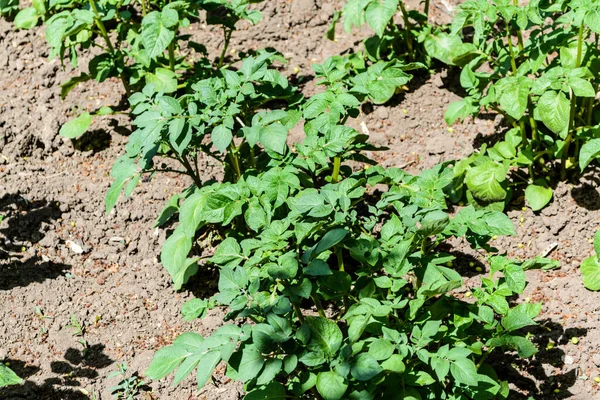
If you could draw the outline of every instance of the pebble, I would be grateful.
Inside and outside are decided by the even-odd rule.
[[[600,367],[600,354],[595,354],[592,356],[592,360],[595,365]]]
[[[564,361],[565,365],[572,365],[574,362],[574,360],[572,356],[566,355],[564,357]]]

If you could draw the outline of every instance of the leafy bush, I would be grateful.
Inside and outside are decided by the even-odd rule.
[[[574,172],[575,167],[583,171],[600,152],[598,129],[599,118],[595,112],[599,72],[597,36],[600,31],[595,3],[591,1],[558,1],[546,3],[536,1],[523,4],[495,1],[467,1],[459,6],[452,24],[451,33],[431,36],[426,40],[426,46],[431,55],[449,64],[461,66],[460,81],[468,96],[448,108],[445,115],[446,121],[450,124],[459,119],[478,115],[481,110],[491,110],[502,114],[513,127],[506,135],[506,140],[487,150],[487,155],[493,160],[485,163],[529,168],[529,176],[524,179],[528,185],[525,194],[530,206],[536,211],[546,205],[552,197],[552,191],[543,178],[553,174],[551,167],[554,160],[561,160],[560,178],[565,179],[568,171]]]
[[[179,30],[197,19],[201,10],[207,11],[207,23],[223,26],[224,44],[217,62],[218,67],[222,66],[229,43],[237,21],[244,19],[256,24],[262,17],[259,11],[249,9],[250,4],[260,2],[255,0],[205,0],[193,2],[179,1],[145,0],[141,2],[141,16],[136,4],[129,1],[101,0],[82,1],[74,0],[56,3],[40,0],[34,2],[34,7],[21,10],[14,21],[17,28],[31,28],[36,25],[39,19],[44,19],[47,26],[46,37],[51,50],[50,56],[59,56],[62,62],[68,56],[73,66],[78,66],[79,52],[96,45],[104,51],[89,62],[89,73],[83,73],[62,84],[61,96],[63,100],[77,84],[91,79],[102,82],[111,77],[119,77],[127,96],[142,89],[147,84],[153,84],[156,90],[165,93],[174,93],[195,81],[212,74],[212,67],[204,46],[189,40],[189,35],[178,35]],[[114,112],[108,107],[103,107],[95,112],[82,114],[62,127],[61,134],[69,138],[76,138],[83,134],[91,124],[94,115],[104,115]],[[201,55],[200,61],[192,61],[189,53],[192,49]],[[184,42],[188,50],[181,51]]]
[[[188,332],[157,353],[146,375],[157,380],[175,371],[176,384],[197,368],[199,386],[206,384],[218,362],[227,361],[229,377],[246,383],[247,399],[310,395],[327,399],[347,397],[371,398],[401,391],[406,396],[433,398],[462,395],[475,398],[508,397],[508,386],[484,360],[495,349],[515,349],[522,358],[535,354],[535,346],[518,330],[533,323],[541,305],[524,303],[512,308],[507,299],[525,289],[525,270],[540,265],[553,268],[552,262],[542,259],[521,263],[498,256],[489,257],[490,276],[471,292],[474,299],[458,294],[464,282],[453,266],[454,257],[442,249],[450,237],[466,238],[474,248],[492,252],[489,242],[493,235],[514,234],[510,220],[500,212],[465,207],[451,218],[446,203],[456,185],[454,168],[445,164],[414,177],[398,169],[358,168],[359,164],[374,164],[363,151],[379,149],[367,143],[368,136],[343,125],[349,116],[356,115],[362,101],[380,94],[375,83],[383,73],[370,74],[357,63],[355,75],[338,66],[358,59],[335,58],[316,68],[326,91],[303,100],[278,72],[270,67],[277,55],[264,52],[246,59],[238,71],[223,67],[216,76],[192,84],[190,93],[176,99],[156,91],[152,84],[131,98],[137,128],[113,170],[114,181],[106,200],[110,210],[122,190],[129,196],[143,175],[172,168],[155,168],[155,156],[172,156],[183,168],[175,171],[191,176],[195,184],[169,201],[157,223],[163,223],[179,211],[179,224],[163,246],[161,261],[175,281],[175,288],[181,288],[198,269],[197,238],[215,229],[224,238],[209,262],[219,268],[219,293],[210,299],[194,299],[183,306],[185,319],[201,317],[214,306],[228,306],[227,319],[236,321],[220,328],[210,338]],[[224,182],[203,182],[195,161],[203,152],[225,165]],[[302,119],[306,138],[290,147],[287,142],[288,131]],[[389,64],[394,69],[391,86],[407,83],[401,64]],[[286,109],[264,108],[281,104]]]
[[[228,228],[226,237],[209,260],[219,268],[219,293],[210,299],[194,299],[184,305],[183,313],[188,320],[205,314],[207,309],[221,304],[230,308],[226,318],[236,320],[205,338],[197,333],[184,333],[170,346],[158,351],[146,374],[157,380],[175,371],[176,385],[196,368],[199,387],[205,385],[219,361],[227,361],[227,376],[246,383],[247,399],[310,396],[324,399],[367,398],[395,395],[404,398],[508,398],[508,382],[499,382],[493,368],[484,361],[496,349],[515,349],[522,358],[535,354],[535,346],[518,330],[533,323],[542,305],[525,303],[512,308],[506,298],[521,293],[525,287],[525,270],[541,264],[551,266],[551,262],[542,259],[520,264],[500,256],[489,257],[490,275],[471,291],[475,301],[461,300],[457,290],[463,286],[461,275],[452,268],[454,257],[440,249],[450,237],[464,237],[477,249],[493,250],[488,243],[493,235],[514,234],[512,224],[503,213],[465,207],[452,218],[446,211],[446,188],[452,184],[453,170],[443,164],[416,177],[397,169],[374,167],[353,172],[348,166],[337,169],[328,159],[318,155],[320,134],[297,144],[298,152],[281,161],[272,160],[266,172],[248,171],[235,183],[218,183],[199,189],[182,203],[180,215],[180,237],[165,245],[162,255],[183,261],[190,249],[185,238],[205,224],[218,224]],[[328,148],[334,158],[344,157],[360,136],[356,133]]]

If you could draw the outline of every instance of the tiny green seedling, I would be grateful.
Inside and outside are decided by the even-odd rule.
[[[111,372],[108,376],[108,379],[119,375],[122,379],[118,384],[110,388],[109,389],[113,398],[119,400],[133,400],[138,398],[137,396],[143,391],[149,390],[149,388],[140,376],[135,373],[128,377],[127,368],[127,363],[123,363],[121,364],[117,364],[118,371]]]

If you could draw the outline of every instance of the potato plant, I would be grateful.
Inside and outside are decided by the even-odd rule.
[[[542,208],[552,199],[552,191],[546,180],[553,175],[555,161],[560,164],[559,179],[564,179],[584,170],[600,153],[600,140],[597,133],[600,120],[596,112],[600,66],[599,62],[598,35],[600,31],[597,2],[563,0],[546,3],[535,1],[520,6],[516,1],[465,1],[458,8],[449,34],[430,35],[424,43],[431,55],[447,63],[461,67],[460,82],[468,95],[462,100],[449,106],[445,115],[447,123],[477,115],[484,109],[502,114],[513,128],[507,132],[505,140],[487,150],[487,160],[481,162],[488,171],[499,170],[494,179],[501,183],[504,179],[500,170],[511,167],[526,168],[530,171],[526,177],[518,174],[517,179],[526,184],[525,196],[530,206],[535,210]],[[485,193],[474,190],[471,194],[480,200],[502,201],[502,190]]]
[[[429,30],[428,19],[430,0],[425,0],[422,12],[415,10],[408,10],[402,0],[348,0],[342,10],[336,15],[327,35],[329,39],[334,40],[335,36],[335,26],[339,19],[343,19],[343,25],[346,32],[350,33],[354,27],[359,28],[366,24],[375,32],[375,36],[363,40],[365,51],[371,61],[385,60],[389,61],[399,59],[410,62],[427,60],[427,54],[424,50],[421,37]],[[397,24],[394,18],[398,12],[402,17],[402,25]]]
[[[284,145],[283,157],[274,157],[261,169],[250,168],[233,182],[216,183],[197,189],[181,203],[178,228],[164,245],[162,259],[165,265],[183,264],[182,279],[196,269],[197,258],[189,258],[193,233],[210,224],[225,227],[226,236],[209,261],[219,268],[219,293],[210,299],[195,299],[185,304],[182,312],[188,320],[205,314],[208,309],[218,305],[228,306],[227,319],[235,320],[206,338],[196,333],[184,333],[170,346],[158,351],[146,374],[155,380],[174,372],[176,384],[196,369],[198,384],[204,386],[218,363],[226,360],[228,377],[245,382],[246,398],[309,397],[326,399],[367,398],[396,395],[418,398],[508,398],[508,383],[500,380],[485,359],[496,349],[513,349],[522,357],[532,356],[537,349],[519,329],[532,325],[542,305],[525,303],[512,308],[506,298],[521,293],[525,287],[525,270],[539,265],[554,266],[544,258],[523,263],[496,256],[489,257],[490,273],[480,286],[472,288],[473,301],[462,300],[456,291],[464,285],[461,276],[453,267],[454,257],[439,248],[449,237],[465,237],[474,248],[494,251],[488,244],[493,235],[514,234],[511,221],[500,212],[464,207],[452,218],[447,212],[447,189],[455,176],[449,165],[440,165],[415,177],[400,170],[375,167],[354,171],[345,161],[365,158],[357,157],[365,147],[365,137],[335,120],[323,130],[307,129],[307,137],[292,150]]]
[[[463,208],[453,219],[447,215],[444,188],[453,179],[451,170],[441,165],[416,177],[399,170],[376,167],[345,175],[336,182],[311,185],[311,171],[303,169],[304,159],[295,166],[276,167],[262,174],[249,174],[235,184],[218,184],[190,198],[182,206],[181,221],[190,221],[182,207],[198,209],[194,223],[216,222],[231,225],[231,233],[220,245],[211,260],[220,270],[219,293],[209,300],[193,300],[183,307],[188,318],[204,314],[212,304],[226,305],[230,310],[226,318],[240,321],[224,326],[207,338],[193,332],[182,335],[170,346],[159,350],[146,374],[156,380],[174,371],[176,384],[196,368],[199,386],[204,386],[218,363],[226,360],[228,377],[245,382],[248,399],[309,396],[322,399],[365,398],[398,395],[402,398],[508,398],[508,383],[499,380],[492,367],[485,360],[495,349],[514,349],[522,358],[531,356],[537,350],[519,330],[532,324],[542,305],[524,303],[511,308],[505,298],[522,292],[525,286],[525,270],[535,263],[518,263],[500,256],[490,257],[490,275],[473,291],[474,301],[462,301],[451,292],[463,286],[462,277],[451,267],[454,257],[437,249],[450,236],[466,237],[477,248],[486,248],[492,235],[513,233],[512,225],[504,213]],[[238,217],[251,227],[248,233],[235,229],[231,222]],[[373,190],[373,186],[386,187],[382,192]],[[239,210],[228,214],[227,209]]]
[[[335,58],[315,68],[325,91],[304,100],[272,66],[278,55],[264,51],[245,59],[240,68],[221,68],[217,75],[192,84],[189,93],[176,98],[160,92],[151,83],[130,98],[137,128],[113,170],[113,184],[107,195],[107,211],[112,208],[123,190],[129,196],[142,177],[164,170],[189,175],[194,183],[183,193],[173,196],[158,219],[160,224],[178,213],[179,224],[163,246],[161,260],[179,290],[207,261],[219,270],[219,293],[208,299],[193,299],[181,309],[186,319],[201,317],[212,307],[228,306],[227,323],[208,338],[192,332],[181,335],[172,345],[158,351],[146,374],[156,380],[174,372],[177,384],[196,369],[198,384],[203,387],[220,361],[227,362],[227,376],[245,383],[246,398],[309,397],[326,399],[371,398],[399,393],[417,398],[507,398],[509,389],[485,360],[494,350],[513,349],[522,357],[532,356],[537,349],[520,330],[533,324],[541,305],[525,303],[511,307],[506,299],[525,290],[525,269],[556,266],[547,259],[516,262],[494,254],[489,242],[494,235],[514,234],[510,220],[501,212],[464,207],[451,217],[446,207],[455,183],[454,167],[446,163],[415,177],[398,169],[362,168],[373,164],[364,151],[380,150],[368,143],[368,136],[345,125],[347,118],[358,114],[361,101],[384,99],[411,78],[400,63],[375,64],[366,68],[357,57]],[[455,257],[440,249],[449,237],[465,238],[476,249],[489,252],[490,275],[479,286],[467,289],[473,298],[458,294],[464,282],[454,267]],[[224,165],[223,182],[204,182],[196,160],[206,154]],[[222,240],[210,260],[202,260],[197,247],[199,236],[216,231]],[[288,130],[303,120],[305,137],[300,143],[288,144]],[[161,157],[172,157],[182,169],[173,169],[164,163],[157,167]],[[354,62],[351,74],[342,66]]]
[[[63,100],[77,84],[90,80],[101,82],[116,76],[121,80],[126,97],[139,91],[147,84],[153,84],[157,91],[165,93],[174,93],[192,83],[212,73],[212,64],[203,45],[189,40],[189,36],[179,34],[179,30],[197,19],[201,10],[207,11],[207,23],[223,26],[224,44],[215,64],[221,68],[236,22],[244,19],[256,24],[262,17],[260,11],[249,9],[249,5],[263,0],[204,0],[195,2],[152,0],[141,0],[139,4],[129,0],[101,0],[56,2],[43,0],[36,0],[32,7],[21,10],[15,19],[16,28],[31,28],[36,25],[39,19],[43,19],[47,27],[46,37],[51,50],[51,57],[59,56],[62,63],[67,56],[74,68],[78,65],[79,53],[93,47],[98,47],[104,51],[89,62],[88,73],[83,73],[62,84],[61,96]],[[105,115],[114,112],[110,107],[103,107],[94,112],[85,112],[63,126],[60,133],[67,138],[76,138],[82,135],[91,124],[94,115]],[[194,61],[196,55],[200,56],[199,60]]]

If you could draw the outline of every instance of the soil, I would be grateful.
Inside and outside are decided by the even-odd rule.
[[[131,124],[125,117],[109,117],[95,122],[91,133],[74,142],[59,137],[58,128],[80,110],[91,110],[122,101],[119,81],[80,85],[61,102],[59,84],[81,71],[49,59],[43,28],[14,32],[10,23],[0,19],[0,214],[5,218],[0,224],[0,357],[26,380],[23,385],[0,390],[1,399],[111,399],[110,388],[121,380],[108,375],[126,361],[129,374],[143,374],[155,350],[171,342],[182,331],[208,333],[222,324],[223,313],[217,309],[201,320],[186,323],[179,314],[183,302],[206,289],[210,282],[198,281],[180,293],[173,290],[170,279],[157,259],[168,231],[151,227],[166,199],[190,183],[175,176],[162,175],[142,184],[132,199],[121,200],[116,209],[106,216],[103,204],[111,166],[125,145]],[[557,242],[550,256],[562,262],[558,271],[528,271],[529,283],[525,296],[544,303],[539,327],[531,331],[541,351],[529,362],[516,362],[511,358],[493,361],[502,363],[501,376],[515,382],[512,398],[559,399],[600,399],[594,377],[600,374],[600,295],[584,289],[578,266],[592,251],[590,240],[600,223],[600,196],[595,174],[575,184],[558,184],[551,205],[538,213],[518,208],[508,211],[517,231],[516,237],[500,238],[493,243],[500,251],[517,258],[532,258]],[[384,166],[399,166],[415,173],[440,162],[468,155],[502,128],[502,122],[492,114],[448,128],[442,114],[449,103],[458,99],[455,77],[443,69],[431,76],[415,78],[407,91],[384,106],[366,107],[353,124],[365,123],[375,144],[388,146],[390,150],[374,155]],[[308,95],[316,90],[309,65],[356,46],[369,30],[347,34],[338,28],[336,43],[323,38],[333,13],[343,2],[320,0],[273,0],[260,5],[265,17],[256,27],[242,24],[233,37],[231,48],[237,51],[273,46],[290,59],[283,72],[290,76],[298,66]],[[242,386],[231,383],[218,368],[212,383],[198,393],[192,377],[173,389],[169,379],[148,383],[140,399],[238,399]],[[211,26],[193,24],[188,31],[212,53],[217,54],[222,38]],[[447,23],[448,16],[440,10],[451,6],[445,1],[432,10],[432,20]],[[479,274],[471,271],[468,285],[476,284]],[[86,55],[79,64],[84,67],[91,56]],[[417,8],[417,0],[408,4]]]

